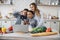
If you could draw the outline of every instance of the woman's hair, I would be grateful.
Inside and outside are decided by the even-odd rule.
[[[38,8],[37,7],[36,3],[31,3],[30,6],[33,5],[35,7],[35,11],[33,12],[38,12],[39,15],[40,13],[40,12]]]
[[[33,5],[34,5],[35,9],[37,9],[37,7],[36,3],[31,3],[30,6]]]
[[[31,12],[34,16],[34,12],[30,10],[27,12]]]

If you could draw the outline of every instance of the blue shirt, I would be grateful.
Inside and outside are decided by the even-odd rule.
[[[17,19],[16,24],[21,24],[21,21],[28,18],[26,17],[28,16],[24,16],[19,14],[21,12],[16,12],[12,15],[14,15],[16,19]]]
[[[28,19],[29,25],[33,27],[31,28],[35,28],[37,25],[37,20],[33,18],[32,19]]]

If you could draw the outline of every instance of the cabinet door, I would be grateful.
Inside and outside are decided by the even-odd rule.
[[[11,25],[11,21],[2,21],[2,27],[5,26],[3,27],[9,28]]]
[[[59,22],[51,22],[51,27],[53,30],[54,31],[59,31]]]
[[[50,22],[44,22],[44,26],[48,27],[46,28],[50,27]]]
[[[11,21],[11,25],[15,25],[16,21]]]
[[[1,26],[2,20],[1,22],[0,20],[0,28]]]

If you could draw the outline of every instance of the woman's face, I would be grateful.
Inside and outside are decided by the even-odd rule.
[[[31,18],[29,19],[33,18],[33,14],[31,12],[27,12],[27,18]]]
[[[30,9],[33,11],[35,11],[35,6],[34,5],[30,5]]]

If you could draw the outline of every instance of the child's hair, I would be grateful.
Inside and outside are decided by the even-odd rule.
[[[27,12],[31,12],[34,16],[34,12],[30,10]]]
[[[29,11],[26,7],[24,10]]]

